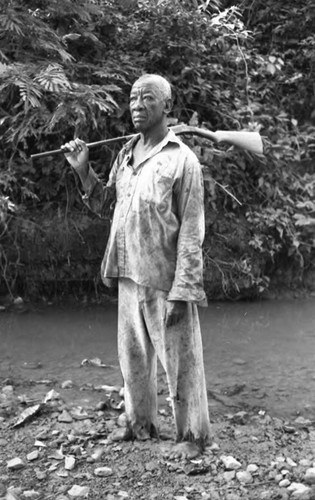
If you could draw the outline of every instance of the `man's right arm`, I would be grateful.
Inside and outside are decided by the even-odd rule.
[[[82,196],[82,200],[88,207],[92,211],[102,218],[108,218],[108,217],[115,202],[115,174],[114,176],[115,167],[111,172],[109,181],[105,187],[102,182],[88,163],[89,156],[89,152],[85,142],[77,138],[73,141],[67,143],[61,147],[65,152],[65,156],[67,160],[80,179],[82,188],[84,192]]]

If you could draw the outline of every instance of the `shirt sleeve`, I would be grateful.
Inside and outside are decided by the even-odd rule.
[[[85,180],[82,184],[82,188],[84,192],[82,199],[84,203],[89,209],[102,218],[110,218],[116,201],[116,176],[118,168],[119,167],[122,153],[119,154],[110,172],[108,182],[104,185],[91,166],[89,164],[89,169],[88,174]]]
[[[206,297],[203,286],[203,267],[202,248],[205,232],[204,201],[204,190],[202,170],[200,164],[195,156],[192,152],[186,160],[181,177],[176,181],[174,193],[176,198],[178,215],[180,222],[180,227],[177,244],[177,258],[175,275],[171,290],[168,296],[168,300],[174,300],[192,302],[198,303],[198,305],[207,305]]]

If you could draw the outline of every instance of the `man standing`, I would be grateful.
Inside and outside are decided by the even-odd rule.
[[[102,215],[115,196],[116,201],[111,230],[101,269],[103,282],[110,286],[113,280],[118,281],[118,351],[125,392],[125,407],[128,424],[125,429],[117,429],[112,439],[144,439],[158,435],[157,410],[157,356],[166,373],[176,427],[176,443],[170,456],[192,458],[201,452],[209,437],[210,430],[201,338],[197,306],[206,304],[203,282],[202,246],[204,235],[203,177],[196,155],[167,128],[167,116],[172,108],[171,86],[162,76],[147,74],[139,78],[133,85],[130,96],[130,110],[133,123],[138,134],[121,149],[111,171],[108,182],[105,187],[88,164],[88,148],[82,140],[76,139],[63,146],[68,161],[80,177],[85,194],[83,199],[93,211]]]

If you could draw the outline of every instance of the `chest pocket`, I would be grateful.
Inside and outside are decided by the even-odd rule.
[[[133,209],[137,210],[142,208],[144,204],[154,206],[161,209],[166,209],[167,206],[171,206],[172,198],[172,193],[174,181],[174,173],[170,167],[170,165],[160,161],[153,164],[149,162],[143,166],[142,170],[138,173],[138,180],[134,195],[133,205]]]

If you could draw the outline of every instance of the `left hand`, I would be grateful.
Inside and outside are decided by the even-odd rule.
[[[183,301],[167,301],[166,304],[166,311],[164,320],[165,322],[165,326],[168,327],[173,326],[180,322],[183,319],[186,312],[187,303]]]

